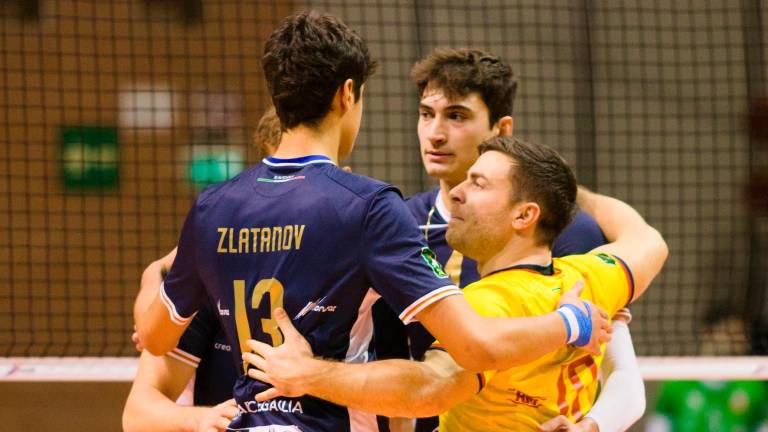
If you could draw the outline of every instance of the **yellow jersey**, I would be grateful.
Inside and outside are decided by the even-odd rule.
[[[581,419],[590,409],[595,399],[598,385],[598,369],[603,356],[595,357],[569,345],[528,364],[504,370],[483,372],[480,377],[482,387],[479,393],[440,416],[440,432],[466,431],[537,430],[539,424],[561,414],[574,421]],[[550,266],[515,266],[495,272],[464,288],[465,297],[480,315],[492,317],[522,317],[540,315],[554,311],[563,292],[569,290],[579,279],[586,283],[581,297],[590,300],[612,316],[632,299],[634,289],[631,272],[619,258],[605,253],[595,253],[555,258]]]

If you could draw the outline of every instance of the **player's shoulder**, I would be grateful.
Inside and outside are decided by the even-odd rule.
[[[338,187],[364,200],[369,200],[381,193],[386,192],[392,192],[398,195],[402,200],[402,195],[398,188],[388,183],[355,173],[350,173],[338,168],[334,166],[330,166],[325,168],[325,175]]]
[[[242,192],[242,189],[250,184],[247,179],[252,178],[254,174],[259,168],[259,164],[250,167],[228,180],[210,185],[204,188],[198,195],[196,201],[196,205],[199,209],[215,205],[218,201],[235,192]]]

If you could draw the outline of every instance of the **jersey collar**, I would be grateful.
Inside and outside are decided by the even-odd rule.
[[[442,218],[446,223],[449,223],[451,219],[451,213],[450,211],[444,202],[440,193],[440,189],[438,187],[438,192],[435,201],[435,207],[437,211]]]
[[[523,264],[506,267],[496,270],[490,273],[485,276],[486,277],[490,276],[494,274],[510,270],[524,270],[533,272],[541,274],[547,276],[551,276],[555,273],[554,269],[553,262],[548,263],[550,264],[544,266],[540,265],[530,264]]]
[[[310,155],[296,158],[276,158],[271,156],[262,160],[267,165],[277,167],[300,166],[304,166],[312,164],[335,164],[330,158],[324,155]]]

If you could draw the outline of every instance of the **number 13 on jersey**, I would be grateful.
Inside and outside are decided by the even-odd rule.
[[[258,309],[265,294],[269,292],[269,318],[261,318],[261,329],[264,333],[269,335],[273,346],[277,346],[283,343],[283,336],[278,327],[277,323],[272,317],[273,312],[277,307],[283,308],[283,300],[284,288],[281,282],[273,278],[268,279],[263,279],[257,282],[253,290],[250,303],[251,309]],[[246,341],[252,339],[250,327],[248,320],[246,301],[245,297],[246,293],[244,280],[234,280],[233,284],[234,292],[234,298],[235,318],[238,338],[241,352],[249,352]],[[242,365],[246,369],[247,365]]]

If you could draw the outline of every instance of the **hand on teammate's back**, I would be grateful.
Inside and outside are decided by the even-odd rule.
[[[284,336],[284,343],[276,348],[255,340],[248,340],[247,345],[254,353],[243,353],[243,360],[256,368],[248,371],[249,377],[271,384],[274,387],[255,396],[259,402],[280,396],[297,397],[306,394],[306,390],[300,386],[313,374],[304,366],[306,361],[314,358],[311,347],[304,337],[298,332],[292,324],[284,309],[278,308],[273,311],[273,316]]]
[[[196,431],[194,432],[222,432],[226,431],[231,421],[237,414],[238,408],[233,398],[228,400],[208,409],[204,415],[197,424]]]

